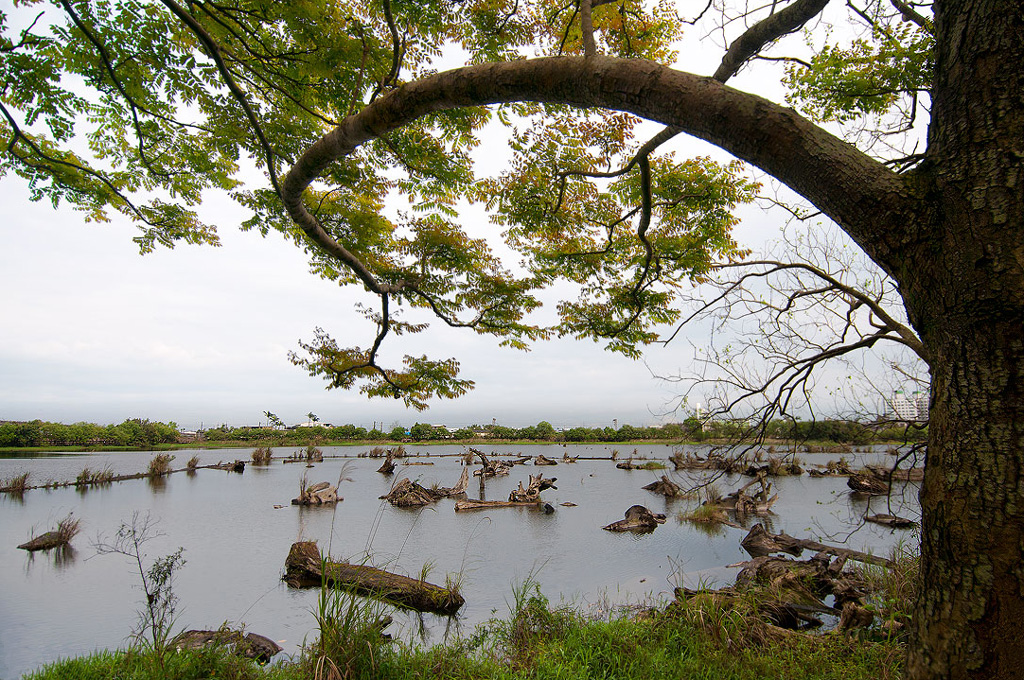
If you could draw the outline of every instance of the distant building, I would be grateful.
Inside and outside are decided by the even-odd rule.
[[[916,391],[908,395],[901,391],[895,391],[889,405],[891,415],[895,420],[912,421],[927,420],[929,416],[929,401],[927,393]]]

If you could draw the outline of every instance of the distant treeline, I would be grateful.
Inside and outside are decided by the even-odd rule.
[[[82,447],[98,446],[143,448],[179,442],[179,430],[174,422],[168,424],[141,419],[129,419],[120,424],[105,426],[82,422],[68,425],[37,420],[26,422],[0,422],[0,447],[61,447],[65,446]]]
[[[386,431],[352,425],[300,427],[289,429],[274,429],[267,427],[232,427],[224,425],[204,431],[199,438],[209,442],[263,443],[303,446],[311,442],[380,441],[462,441],[486,439],[576,443],[585,442],[616,442],[658,440],[699,442],[708,440],[737,441],[750,434],[750,425],[741,421],[711,421],[703,424],[695,418],[655,427],[638,427],[627,424],[617,427],[556,429],[547,421],[521,428],[498,425],[476,425],[454,429],[417,422],[410,428],[398,426]],[[140,419],[129,419],[118,425],[97,425],[89,423],[62,424],[41,421],[0,423],[0,447],[119,447],[142,448],[195,441],[195,436],[184,437],[173,422],[167,424]],[[875,442],[924,441],[927,431],[899,425],[880,426],[840,420],[772,421],[765,429],[766,439],[800,442],[826,442],[861,445]]]
[[[542,442],[617,442],[655,440],[684,441],[726,440],[737,441],[750,433],[750,425],[740,421],[713,421],[702,424],[696,417],[682,422],[653,427],[638,427],[626,424],[616,428],[612,427],[556,429],[546,420],[531,426],[516,428],[499,425],[475,425],[454,429],[422,423],[418,423],[409,428],[398,426],[388,431],[370,430],[353,425],[300,427],[290,430],[272,430],[268,428],[233,428],[225,426],[205,431],[204,438],[210,441],[274,442],[280,445],[303,445],[312,440],[327,441],[460,441],[486,439],[535,441]],[[867,444],[884,441],[924,441],[927,432],[902,425],[879,426],[839,420],[808,421],[772,421],[766,428],[766,437],[773,440],[828,442],[847,444]]]

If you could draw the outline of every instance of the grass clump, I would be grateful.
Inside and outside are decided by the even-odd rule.
[[[29,472],[0,480],[0,492],[4,492],[18,496],[22,495],[28,487]]]
[[[270,464],[272,457],[272,450],[269,446],[261,445],[255,449],[251,455],[252,464],[258,466],[265,466]]]
[[[262,667],[254,661],[231,655],[224,648],[211,647],[199,650],[181,650],[167,657],[166,662],[159,672],[154,672],[144,652],[134,649],[113,652],[101,651],[80,658],[61,660],[47,665],[36,671],[23,676],[23,680],[109,680],[113,678],[130,678],[134,680],[196,680],[210,678],[237,680],[307,680],[297,665],[277,665]]]
[[[60,539],[64,544],[68,543],[81,532],[81,519],[73,516],[73,513],[70,513],[58,521],[55,531]]]
[[[170,464],[174,460],[175,456],[170,454],[161,453],[154,456],[150,461],[148,467],[148,475],[152,477],[157,477],[167,475],[171,470]]]
[[[200,460],[198,455],[194,455],[186,462],[186,468],[189,473],[195,473],[198,467]]]

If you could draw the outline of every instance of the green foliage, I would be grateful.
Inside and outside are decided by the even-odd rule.
[[[378,329],[372,342],[342,346],[320,329],[290,359],[334,388],[357,389],[369,397],[399,398],[420,410],[431,400],[457,398],[473,387],[455,360],[406,355],[400,368],[380,365],[377,352],[385,336],[419,332],[425,324],[398,321],[400,309],[423,309],[445,323],[497,337],[501,344],[521,349],[556,334],[592,338],[632,357],[657,338],[658,326],[678,319],[676,289],[702,277],[712,260],[741,255],[731,237],[733,207],[752,198],[757,186],[744,178],[739,165],[651,156],[652,179],[648,193],[636,168],[609,183],[589,175],[626,164],[638,148],[635,116],[529,104],[435,111],[355,149],[343,160],[326,167],[304,198],[324,232],[360,264],[321,251],[289,218],[281,200],[280,176],[320,136],[394,87],[432,72],[437,57],[461,46],[469,62],[504,61],[535,54],[579,54],[583,48],[577,9],[541,0],[510,3],[504,0],[344,3],[237,0],[204,5],[116,0],[95,4],[61,3],[34,17],[38,2],[27,1],[0,17],[0,71],[9,85],[0,95],[0,133],[7,143],[0,170],[27,178],[32,199],[69,203],[94,221],[121,212],[141,229],[136,239],[142,252],[179,243],[218,244],[217,228],[199,212],[204,190],[227,190],[247,213],[242,229],[276,230],[308,252],[313,271],[334,282],[364,286],[368,276],[389,290],[378,294],[379,308],[367,313]],[[593,22],[602,51],[612,55],[671,63],[681,24],[671,3],[623,0],[594,8]],[[528,128],[513,132],[511,169],[497,178],[478,178],[472,155],[486,124],[520,125]],[[487,203],[507,233],[497,248],[472,235],[458,222],[465,200]],[[580,295],[559,305],[560,321],[550,328],[533,319],[541,290],[563,277],[577,284]],[[243,185],[254,162],[266,182]],[[138,445],[135,432],[113,433],[127,445]],[[384,209],[406,200],[405,212]],[[639,211],[650,192],[650,214]]]
[[[902,117],[912,119],[913,113],[907,102],[914,102],[929,91],[932,79],[934,39],[931,21],[922,26],[885,13],[887,3],[869,3],[873,26],[868,36],[852,40],[845,44],[826,44],[817,51],[807,65],[788,64],[785,82],[791,89],[788,99],[802,108],[805,113],[819,120],[849,123],[867,116],[882,116],[895,113]]]

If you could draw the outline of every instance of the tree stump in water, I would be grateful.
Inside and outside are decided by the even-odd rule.
[[[358,594],[383,600],[396,605],[420,611],[449,615],[456,613],[465,603],[464,599],[455,588],[446,588],[423,581],[385,571],[371,566],[333,562],[323,559],[315,542],[297,542],[292,545],[285,562],[285,574],[283,578],[289,586],[297,588],[325,586],[348,589]]]
[[[873,495],[883,495],[889,492],[889,482],[871,474],[858,473],[848,478],[847,483],[850,489],[857,493]]]
[[[329,484],[329,482],[321,482],[308,487],[301,492],[299,496],[290,502],[294,505],[301,505],[305,506],[314,505],[324,505],[333,504],[343,500],[337,494],[337,488]]]
[[[670,480],[667,476],[663,475],[659,481],[651,483],[642,487],[645,490],[660,494],[668,498],[674,498],[684,495],[680,486]]]
[[[540,500],[540,492],[549,488],[557,488],[554,484],[557,478],[544,479],[542,474],[538,474],[529,476],[529,486],[524,489],[520,480],[518,488],[514,490],[510,493],[509,502],[521,503],[536,502]]]
[[[612,523],[603,527],[603,529],[616,532],[629,531],[635,531],[639,532],[652,531],[659,525],[666,521],[666,515],[659,513],[653,513],[645,507],[640,505],[633,505],[625,513],[625,518]]]

